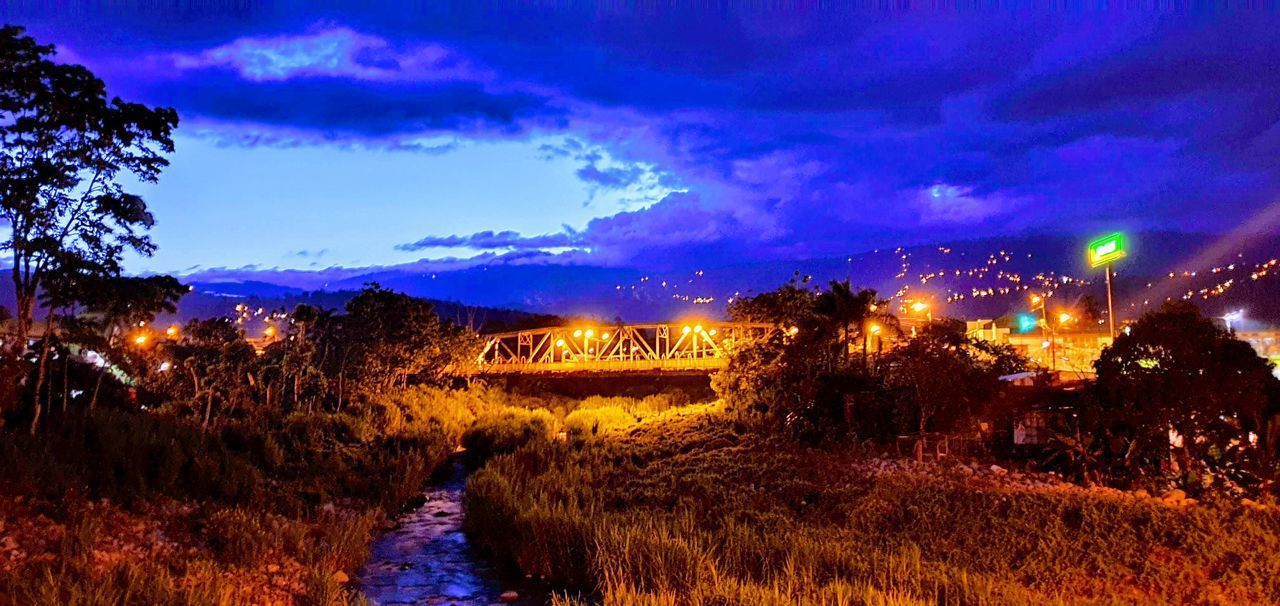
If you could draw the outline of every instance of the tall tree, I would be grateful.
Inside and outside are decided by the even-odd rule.
[[[430,302],[382,288],[376,284],[370,284],[347,303],[341,333],[344,349],[340,381],[351,380],[358,391],[384,392],[406,383],[412,375],[425,380],[439,380],[454,362],[478,354],[476,340],[464,329],[439,319]]]
[[[53,46],[38,44],[19,27],[7,25],[0,29],[0,216],[8,223],[8,238],[0,247],[11,255],[16,304],[14,346],[20,353],[27,345],[38,293],[50,274],[63,270],[58,261],[70,255],[116,274],[121,256],[127,250],[149,255],[155,247],[145,233],[154,221],[143,200],[119,183],[125,173],[142,182],[154,182],[168,162],[163,155],[173,152],[171,134],[177,123],[177,114],[172,108],[152,108],[107,97],[104,83],[83,66],[57,63]]]
[[[1111,414],[1112,426],[1120,428],[1129,444],[1125,462],[1135,473],[1174,454],[1184,470],[1207,467],[1221,469],[1252,459],[1270,468],[1275,448],[1274,437],[1268,431],[1272,417],[1280,411],[1280,381],[1273,375],[1271,363],[1257,355],[1251,346],[1219,327],[1190,303],[1174,301],[1144,315],[1110,346],[1095,363],[1100,398]]]

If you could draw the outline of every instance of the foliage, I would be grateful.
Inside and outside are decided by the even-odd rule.
[[[533,410],[507,409],[500,412],[488,414],[479,418],[462,436],[461,442],[466,451],[468,460],[474,464],[481,462],[495,455],[509,453],[526,444],[548,442],[557,430],[556,420],[549,412],[539,409]]]
[[[909,604],[932,603],[1025,604],[1096,602],[1181,603],[1213,602],[1270,603],[1280,599],[1279,512],[1234,506],[1183,508],[1153,500],[1077,489],[1042,490],[975,484],[950,476],[903,471],[875,474],[857,454],[816,450],[743,431],[716,408],[672,412],[585,444],[534,443],[493,459],[471,478],[465,498],[465,529],[482,549],[591,603],[626,604]]]
[[[613,406],[602,406],[604,407],[580,408],[565,416],[564,425],[569,440],[580,441],[602,434],[627,428],[635,424],[638,420],[621,407]]]
[[[118,274],[120,259],[126,250],[148,255],[155,248],[145,232],[154,221],[141,197],[128,192],[120,182],[123,175],[140,182],[155,182],[167,162],[163,155],[173,151],[171,133],[178,123],[174,109],[152,108],[107,97],[104,83],[82,66],[55,61],[53,47],[38,44],[18,26],[0,27],[0,166],[0,213],[9,225],[8,238],[0,247],[12,256],[12,276],[17,301],[15,347],[25,348],[37,294],[49,276],[72,267],[91,267],[106,275]]]
[[[439,380],[453,363],[473,360],[479,352],[465,330],[450,323],[441,321],[427,301],[385,289],[373,284],[368,286],[346,304],[346,315],[341,318],[339,350],[340,373],[350,381],[355,392],[383,393],[413,377],[430,382]]]
[[[961,425],[971,417],[972,410],[993,397],[999,389],[998,377],[1025,369],[1025,362],[1010,348],[992,345],[965,336],[963,331],[942,322],[935,322],[927,325],[914,336],[884,355],[882,371],[887,385],[898,390],[900,401],[898,412],[904,427],[917,430],[922,434],[929,430],[933,421],[945,421],[945,426],[932,429],[962,429]]]
[[[714,387],[738,414],[811,441],[844,434],[843,392],[871,381],[870,350],[879,335],[887,335],[896,330],[896,321],[886,313],[886,303],[872,290],[853,291],[847,282],[832,282],[827,290],[806,289],[794,281],[774,291],[735,300],[729,307],[729,315],[734,321],[770,324],[779,328],[762,338],[735,344],[727,369],[715,376]],[[854,356],[852,352],[856,343],[862,342],[862,356]]]
[[[1104,351],[1096,363],[1098,400],[1097,430],[1113,437],[1120,447],[1108,450],[1131,474],[1138,475],[1159,469],[1172,450],[1183,471],[1202,469],[1224,472],[1239,482],[1256,473],[1271,477],[1277,438],[1269,432],[1271,418],[1280,411],[1280,382],[1272,373],[1272,366],[1249,346],[1201,315],[1193,305],[1172,301],[1142,317]]]

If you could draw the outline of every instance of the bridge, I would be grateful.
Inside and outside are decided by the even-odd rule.
[[[690,322],[630,325],[554,327],[486,335],[484,349],[470,374],[477,375],[549,374],[591,373],[597,374],[666,373],[704,374],[725,368],[734,344],[745,339],[764,337],[777,328],[773,325],[724,322]]]

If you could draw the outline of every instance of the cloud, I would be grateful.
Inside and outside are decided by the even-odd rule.
[[[600,190],[620,191],[632,204],[623,211],[559,233],[527,235],[503,230],[427,237],[397,250],[468,249],[570,263],[587,257],[607,264],[674,262],[699,256],[729,262],[743,257],[838,255],[895,240],[903,243],[1041,229],[1068,230],[1122,222],[1146,228],[1225,229],[1272,200],[1280,184],[1280,62],[1279,17],[1254,12],[1188,20],[1133,13],[1095,22],[1052,15],[901,15],[880,19],[836,11],[799,13],[493,10],[459,7],[409,16],[400,9],[349,15],[260,17],[252,35],[228,34],[191,48],[180,33],[155,25],[167,38],[145,54],[131,48],[108,71],[125,89],[221,127],[229,140],[251,145],[350,141],[443,154],[474,138],[557,136],[538,151],[549,160],[571,162],[590,199]],[[87,47],[78,56],[107,62]]]
[[[320,76],[379,82],[394,81],[465,81],[484,82],[493,80],[492,72],[477,67],[456,53],[438,44],[420,44],[401,51],[384,38],[358,32],[347,27],[327,24],[313,26],[304,34],[238,38],[228,43],[194,53],[172,53],[171,58],[174,68],[180,71],[220,68],[233,70],[244,80],[261,82]]]
[[[425,237],[415,242],[397,245],[396,250],[413,251],[434,248],[468,248],[480,250],[509,249],[535,249],[564,248],[577,246],[580,241],[575,233],[568,231],[561,233],[525,237],[514,231],[484,231],[465,235],[431,236]]]

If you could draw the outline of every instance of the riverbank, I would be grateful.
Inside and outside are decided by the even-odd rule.
[[[574,442],[533,444],[492,460],[472,478],[466,497],[465,528],[482,549],[585,601],[613,604],[916,604],[946,602],[991,604],[1114,603],[1276,603],[1280,597],[1280,513],[1276,508],[1236,503],[1202,503],[1071,485],[1052,476],[1009,472],[980,465],[924,465],[876,458],[865,453],[813,449],[757,435],[711,406],[673,411]]]
[[[208,433],[180,419],[137,412],[99,411],[60,419],[35,436],[12,432],[0,432],[0,458],[6,462],[0,473],[0,605],[127,604],[347,604],[363,600],[351,583],[374,535],[403,503],[413,497],[446,459],[452,443],[440,431],[375,432],[364,419],[350,415],[316,414],[223,425]]]
[[[372,605],[395,604],[448,604],[456,606],[487,606],[501,601],[519,606],[541,606],[547,602],[546,596],[521,579],[505,575],[475,551],[462,530],[462,501],[467,474],[459,456],[448,466],[449,475],[432,484],[425,492],[422,505],[396,518],[394,527],[379,537],[371,546],[369,559],[359,573],[362,592]]]

